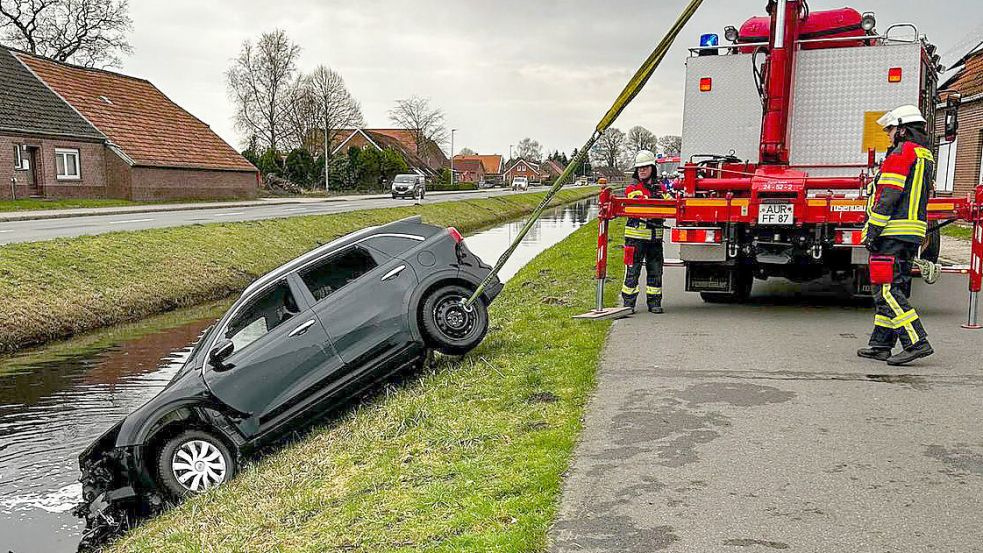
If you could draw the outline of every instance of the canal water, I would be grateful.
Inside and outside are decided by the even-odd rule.
[[[156,394],[167,384],[186,358],[195,339],[231,305],[229,300],[155,316],[140,322],[106,329],[0,360],[0,553],[55,553],[75,551],[83,525],[70,512],[82,495],[78,477],[77,455],[105,430]],[[503,269],[500,277],[505,282],[533,258],[597,216],[594,199],[546,211]],[[493,265],[524,224],[518,220],[466,237],[466,245],[486,262]]]

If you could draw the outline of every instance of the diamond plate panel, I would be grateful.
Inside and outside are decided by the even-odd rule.
[[[867,153],[863,148],[864,116],[867,111],[887,111],[904,104],[919,105],[920,45],[916,43],[863,47],[800,51],[797,60],[790,134],[790,161],[792,165],[867,163]],[[809,174],[815,176],[847,176],[859,174],[860,168],[838,169],[805,168]],[[900,66],[903,70],[902,83],[888,83],[888,70]]]
[[[762,112],[761,101],[754,81],[751,54],[737,54],[733,55],[693,57],[687,59],[687,67],[682,139],[682,160],[686,162],[693,154],[726,154],[734,149],[738,158],[758,162]],[[712,77],[712,91],[700,92],[700,80],[705,77]]]

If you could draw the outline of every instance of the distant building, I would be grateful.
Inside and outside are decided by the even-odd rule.
[[[541,166],[541,172],[548,178],[555,179],[562,174],[566,167],[558,161],[552,160],[546,160]]]
[[[486,177],[485,168],[481,161],[477,159],[462,159],[455,157],[453,161],[456,182],[465,182],[477,184],[479,187],[486,183]]]
[[[460,160],[479,161],[482,165],[482,169],[484,173],[484,183],[492,185],[501,185],[503,182],[503,157],[497,154],[485,155],[460,155],[454,156],[455,164]]]
[[[955,64],[946,78],[939,87],[941,96],[944,100],[951,91],[961,94],[961,104],[958,110],[959,129],[957,139],[951,143],[945,140],[944,131],[945,111],[944,102],[936,109],[936,135],[938,139],[936,190],[941,194],[951,194],[958,197],[964,197],[983,181],[983,112],[983,43],[980,43]]]
[[[404,160],[412,171],[431,179],[437,177],[442,170],[450,167],[450,162],[435,142],[431,140],[424,141],[418,151],[415,131],[407,129],[349,129],[336,132],[331,155],[348,152],[348,148],[372,146],[381,150],[391,149],[397,152]]]
[[[515,177],[521,176],[527,178],[530,183],[538,183],[543,181],[543,175],[540,170],[540,164],[535,162],[529,161],[522,158],[517,158],[511,162],[505,170],[504,174],[505,184],[510,186]]]
[[[593,168],[593,175],[595,180],[599,178],[605,178],[609,184],[626,184],[629,179],[630,173],[627,174],[623,171],[617,168],[604,166]]]
[[[0,47],[0,198],[23,197],[63,198],[117,198],[137,200],[163,200],[255,197],[258,190],[258,170],[203,123],[169,99],[149,81],[108,71],[79,67]]]

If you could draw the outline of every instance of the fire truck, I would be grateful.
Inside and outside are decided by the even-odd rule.
[[[811,13],[806,0],[770,0],[767,16],[750,18],[740,28],[726,27],[724,46],[715,35],[706,35],[687,57],[679,196],[668,200],[622,198],[605,189],[601,194],[598,278],[606,273],[608,221],[619,216],[675,220],[670,239],[679,246],[687,291],[700,293],[706,302],[733,302],[748,298],[754,280],[781,277],[800,283],[828,277],[849,285],[856,296],[870,295],[868,253],[860,238],[865,219],[866,191],[891,143],[876,122],[885,112],[904,104],[918,105],[928,121],[928,132],[934,136],[940,66],[936,48],[911,24],[893,25],[878,33],[875,15],[848,8]],[[975,223],[972,264],[957,271],[970,274],[971,312],[980,289],[983,252],[983,185],[968,198],[941,197],[933,193],[928,205],[929,233],[920,257],[932,263],[939,259],[939,227],[959,219]],[[946,134],[956,134],[955,98],[945,116]]]

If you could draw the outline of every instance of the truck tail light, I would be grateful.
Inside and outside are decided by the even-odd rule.
[[[861,237],[862,231],[859,229],[835,229],[835,241],[836,245],[857,247],[862,245],[862,241]]]
[[[457,229],[453,227],[448,227],[448,231],[451,236],[457,244],[461,244],[463,241],[463,237],[461,233]]]
[[[699,90],[702,92],[708,92],[712,90],[712,78],[705,77],[700,79],[699,86]]]
[[[723,233],[721,229],[717,228],[695,228],[691,227],[681,228],[677,227],[672,229],[671,234],[671,239],[673,243],[691,244],[718,244],[723,242]]]
[[[889,83],[898,83],[902,81],[903,71],[901,67],[895,67],[889,69],[888,78]]]

